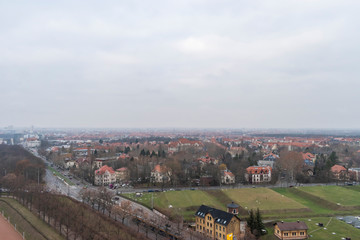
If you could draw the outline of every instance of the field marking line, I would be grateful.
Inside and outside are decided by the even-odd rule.
[[[328,222],[325,227],[327,228],[333,218],[332,216]]]

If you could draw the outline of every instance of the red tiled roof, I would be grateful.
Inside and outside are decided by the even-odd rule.
[[[228,171],[224,171],[224,175],[227,175],[231,177],[234,177],[234,174],[231,172],[227,170]]]
[[[333,165],[335,166],[331,167],[331,171],[335,173],[338,173],[342,171],[346,171],[346,168],[340,165]]]
[[[102,175],[107,171],[112,174],[116,173],[115,172],[112,167],[110,167],[106,165],[103,166],[99,169],[95,171],[95,174],[98,175]]]
[[[117,171],[121,171],[119,172],[127,171],[127,168],[125,167],[123,167],[116,170]]]
[[[258,173],[268,174],[272,169],[271,167],[267,166],[267,167],[251,166],[247,168],[247,173],[252,174],[260,174]]]

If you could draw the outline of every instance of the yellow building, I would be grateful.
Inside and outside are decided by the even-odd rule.
[[[274,235],[280,239],[283,240],[296,240],[307,239],[308,237],[307,231],[308,229],[307,225],[303,222],[302,221],[299,221],[295,222],[278,222],[274,224]]]
[[[232,213],[220,210],[203,205],[202,204],[195,214],[196,231],[205,235],[210,239],[223,240],[232,234],[233,238],[228,239],[240,239],[240,218],[233,214]]]

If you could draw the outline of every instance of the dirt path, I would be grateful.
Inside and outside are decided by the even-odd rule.
[[[12,240],[22,240],[22,239],[21,235],[17,232],[15,231],[14,227],[10,224],[0,215],[0,233],[1,239]]]

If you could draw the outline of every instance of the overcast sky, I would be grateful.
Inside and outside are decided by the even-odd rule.
[[[274,128],[360,128],[360,25],[360,1],[306,0],[269,0],[265,1],[247,0],[210,0],[118,1],[32,1],[0,0],[0,126],[74,127],[169,127]]]

